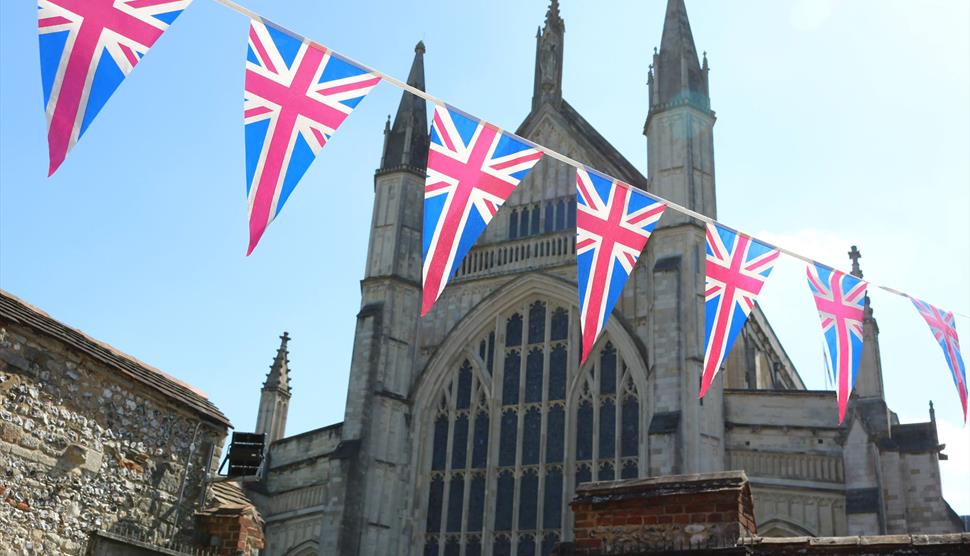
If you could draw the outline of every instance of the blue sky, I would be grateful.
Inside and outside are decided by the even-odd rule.
[[[253,429],[260,387],[284,329],[290,331],[293,388],[288,434],[341,421],[371,213],[373,170],[379,163],[384,118],[396,108],[401,92],[384,83],[369,95],[321,153],[252,257],[247,258],[244,157],[241,111],[247,19],[209,0],[196,0],[120,87],[55,176],[49,179],[37,52],[36,9],[31,2],[0,2],[0,286],[78,328],[203,389],[242,431]],[[848,246],[859,244],[866,277],[967,314],[970,308],[970,3],[957,0],[746,0],[688,0],[696,46],[710,55],[712,104],[718,115],[715,136],[719,217],[726,223],[845,268]],[[245,0],[246,7],[398,77],[406,76],[417,40],[425,43],[428,91],[471,113],[513,130],[528,113],[532,88],[535,29],[546,11],[542,0],[351,2]],[[566,28],[564,97],[644,173],[647,149],[641,131],[647,108],[646,72],[662,28],[664,0],[564,1]],[[949,460],[941,463],[946,498],[959,513],[970,513],[970,438],[941,352],[911,304],[877,290],[871,293],[880,335],[888,402],[904,421],[927,420],[927,401],[933,400]],[[820,332],[801,263],[783,258],[761,296],[764,308],[809,388],[825,388]],[[958,332],[970,346],[968,320],[958,319]]]

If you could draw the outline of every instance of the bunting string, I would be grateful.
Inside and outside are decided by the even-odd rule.
[[[622,181],[597,170],[601,174],[618,185],[645,196],[655,201],[663,203],[670,209],[707,224],[716,225],[733,233],[764,245],[788,256],[802,261],[810,265],[821,267],[830,271],[841,272],[839,269],[813,259],[798,252],[757,237],[727,225],[719,221],[631,184]],[[341,57],[400,89],[441,107],[461,114],[473,120],[479,120],[437,97],[340,52]],[[502,130],[490,122],[482,121],[482,124],[498,133],[503,133],[554,159],[581,171],[585,171],[588,166],[557,151],[506,130]],[[306,36],[278,24],[247,8],[231,0],[213,0],[213,1],[249,18],[278,28],[283,31],[320,48],[330,50],[328,47]],[[877,284],[867,280],[870,286],[909,299],[914,297],[895,288]],[[952,311],[954,315],[966,319],[970,319],[967,313]]]

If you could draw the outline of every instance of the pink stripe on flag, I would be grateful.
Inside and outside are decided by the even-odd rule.
[[[256,49],[258,55],[267,69],[274,73],[277,73],[277,71],[264,47],[253,26],[250,26],[249,37],[252,44]]]
[[[61,16],[57,16],[53,17],[38,20],[38,26],[42,28],[42,27],[46,27],[60,25],[64,24],[71,23],[71,20]]]
[[[345,92],[345,91],[358,90],[363,87],[372,87],[379,83],[380,78],[376,77],[375,78],[360,82],[345,83],[345,84],[333,87],[325,88],[318,91],[321,94],[326,95],[330,95]]]
[[[131,66],[136,66],[139,60],[137,56],[131,48],[125,45],[119,45],[122,52],[128,60]]]
[[[261,106],[249,109],[244,111],[244,117],[247,118],[256,116],[268,113],[272,111],[271,109],[265,106]]]

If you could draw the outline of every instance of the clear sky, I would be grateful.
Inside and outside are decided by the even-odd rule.
[[[321,153],[252,257],[247,258],[242,92],[247,20],[210,0],[196,0],[122,85],[53,178],[47,179],[47,149],[37,51],[36,9],[30,1],[0,1],[0,287],[51,313],[55,317],[203,389],[241,431],[253,430],[259,391],[284,329],[291,332],[292,396],[287,433],[298,433],[342,420],[353,334],[371,215],[374,170],[380,159],[384,119],[395,110],[401,92],[384,83],[366,98]],[[970,2],[961,0],[687,0],[696,46],[710,55],[712,105],[718,115],[715,136],[719,216],[724,222],[847,269],[849,245],[858,244],[866,277],[966,314],[970,310]],[[425,40],[428,91],[467,111],[514,130],[530,109],[535,31],[547,8],[542,0],[348,2],[245,0],[241,3],[290,28],[401,78],[406,76],[417,40]],[[644,174],[647,153],[642,128],[647,109],[646,73],[653,47],[660,43],[664,0],[562,1],[566,27],[564,96]],[[945,496],[958,513],[970,514],[970,439],[942,353],[908,301],[874,290],[888,402],[904,422],[925,420],[932,399],[949,460],[941,463]],[[766,312],[809,388],[825,388],[819,325],[800,262],[782,258],[761,297]],[[958,318],[958,331],[970,349],[970,322]]]

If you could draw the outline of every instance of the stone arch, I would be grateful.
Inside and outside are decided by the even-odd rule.
[[[816,534],[795,523],[782,518],[772,518],[758,525],[758,535],[764,537],[814,537]]]
[[[431,542],[447,550],[451,543],[479,543],[483,552],[498,542],[535,544],[535,550],[572,535],[567,501],[576,486],[574,397],[578,378],[594,366],[593,357],[579,366],[579,326],[575,284],[546,274],[530,273],[511,281],[488,296],[459,321],[434,352],[412,391],[413,409],[412,488],[416,489],[409,509],[415,545]],[[590,464],[606,463],[618,479],[625,470],[641,476],[649,469],[645,445],[652,404],[652,389],[648,387],[646,362],[639,344],[614,312],[594,350],[596,358],[607,349],[616,355],[615,391],[605,395],[612,398],[614,420],[605,427],[614,443],[609,464],[606,456],[595,456]],[[625,399],[626,378],[632,385],[635,410],[630,415],[632,433],[623,428],[617,401]],[[478,433],[486,437],[487,465],[473,462]],[[632,454],[621,448],[621,434],[634,434]],[[511,368],[514,375],[514,401],[509,404],[506,378]],[[490,385],[485,406],[476,402],[479,384]],[[568,335],[554,333],[553,317],[568,318],[568,326],[558,321]],[[504,507],[514,507],[510,525],[498,522]],[[553,375],[562,377],[561,397],[552,396]],[[510,342],[509,323],[519,318],[517,342]],[[544,322],[540,340],[533,340],[531,324]],[[492,362],[478,352],[486,337]],[[512,460],[507,459],[509,431],[514,431]],[[487,433],[474,430],[483,411]],[[458,507],[461,524],[450,521],[453,507]],[[523,510],[522,498],[534,501],[534,508]],[[487,490],[489,497],[482,503],[476,493]],[[458,395],[462,379],[470,394]],[[549,431],[560,443],[550,448]],[[455,447],[462,447],[454,461]],[[467,525],[473,521],[479,530]]]
[[[569,306],[570,310],[578,310],[576,284],[541,272],[531,272],[511,281],[484,298],[458,322],[432,355],[415,384],[411,397],[416,408],[427,407],[430,397],[440,387],[449,364],[457,358],[460,352],[467,351],[468,346],[455,339],[468,339],[489,324],[489,319],[518,305],[533,296],[541,296],[553,299]],[[593,347],[594,351],[603,345],[607,336],[640,368],[644,369],[644,375],[637,377],[638,386],[645,388],[649,368],[646,363],[646,355],[631,333],[622,316],[617,311],[613,311],[600,338]],[[576,384],[567,387],[572,391]]]
[[[285,553],[285,556],[315,556],[319,554],[319,546],[316,540],[307,540],[292,548]]]

